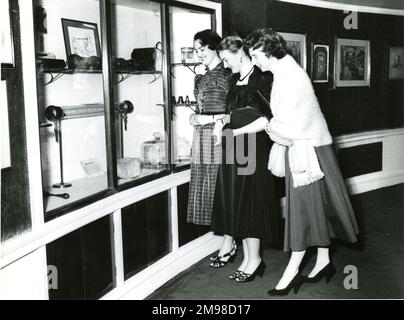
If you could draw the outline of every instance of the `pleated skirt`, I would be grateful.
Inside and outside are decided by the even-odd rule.
[[[344,180],[341,174],[333,148],[329,145],[315,148],[319,163],[324,175],[322,179],[307,186],[294,188],[289,165],[289,161],[285,161],[286,176],[285,180],[286,190],[286,205],[285,222],[284,251],[302,251],[313,246],[325,247],[331,245],[331,239],[338,239],[352,243],[357,241],[358,227],[357,223]]]

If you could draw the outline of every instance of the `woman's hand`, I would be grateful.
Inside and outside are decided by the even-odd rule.
[[[222,121],[221,120],[217,120],[219,121],[216,121],[213,132],[213,134],[216,138],[214,145],[219,145],[221,143],[222,137],[222,132],[224,125]]]
[[[262,131],[265,129],[268,122],[268,121],[265,117],[261,117],[251,123],[243,127],[236,129],[233,130],[234,136],[236,136],[244,134],[254,134]]]
[[[229,118],[230,119],[228,115],[221,114],[217,115],[210,115],[192,114],[190,117],[190,124],[193,126],[202,126],[204,125],[216,123],[218,121],[222,123],[224,125],[229,122]]]
[[[233,129],[233,136],[235,137],[239,135],[243,134],[241,130],[239,129]]]
[[[213,116],[209,115],[192,114],[190,117],[190,124],[193,126],[201,126],[209,124],[214,122],[214,120]]]

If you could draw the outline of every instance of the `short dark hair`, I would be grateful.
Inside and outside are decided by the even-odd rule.
[[[276,32],[271,30],[270,28],[264,28],[256,30],[247,37],[245,41],[245,45],[250,48],[254,49],[254,50],[258,48],[263,47],[263,51],[268,57],[273,56],[279,60],[287,55],[287,51],[286,42],[283,37]]]
[[[213,50],[217,51],[222,40],[222,38],[214,31],[209,29],[198,32],[194,36],[194,41],[198,40],[200,41],[202,46],[208,45],[209,50]]]
[[[237,35],[230,35],[223,39],[220,44],[218,49],[219,51],[228,50],[233,54],[237,53],[240,49],[243,49],[247,56],[250,56],[248,47],[244,46],[244,42],[242,38]]]

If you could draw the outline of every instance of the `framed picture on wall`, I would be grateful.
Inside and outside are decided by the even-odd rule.
[[[330,50],[328,45],[316,44],[312,43],[312,81],[315,83],[327,83],[329,76],[329,50]]]
[[[404,79],[404,47],[390,47],[389,52],[388,78],[390,80],[395,80]]]
[[[100,43],[97,25],[95,23],[72,20],[62,18],[62,23],[66,53],[68,57],[74,54],[84,58],[95,57],[101,58],[101,54]]]
[[[304,34],[293,33],[277,32],[285,39],[289,53],[306,71],[307,66],[306,57],[307,57],[306,48],[306,35]]]
[[[336,87],[351,87],[370,86],[371,65],[370,42],[366,40],[342,39],[336,38],[336,61],[335,65]]]

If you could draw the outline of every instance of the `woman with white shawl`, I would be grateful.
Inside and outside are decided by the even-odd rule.
[[[332,148],[332,139],[309,77],[303,68],[288,54],[285,40],[277,33],[268,29],[254,31],[246,40],[254,64],[263,71],[271,71],[274,76],[270,105],[273,117],[267,125],[266,130],[271,139],[275,142],[270,153],[268,168],[275,176],[285,177],[286,191],[286,203],[284,249],[292,252],[289,263],[281,279],[275,288],[267,292],[271,295],[287,295],[292,288],[296,294],[303,282],[316,282],[325,277],[328,282],[337,270],[330,261],[329,250],[331,239],[335,238],[350,242],[357,242],[358,228],[349,197]],[[315,266],[307,276],[300,274],[299,267],[308,247],[317,247],[317,258]]]

